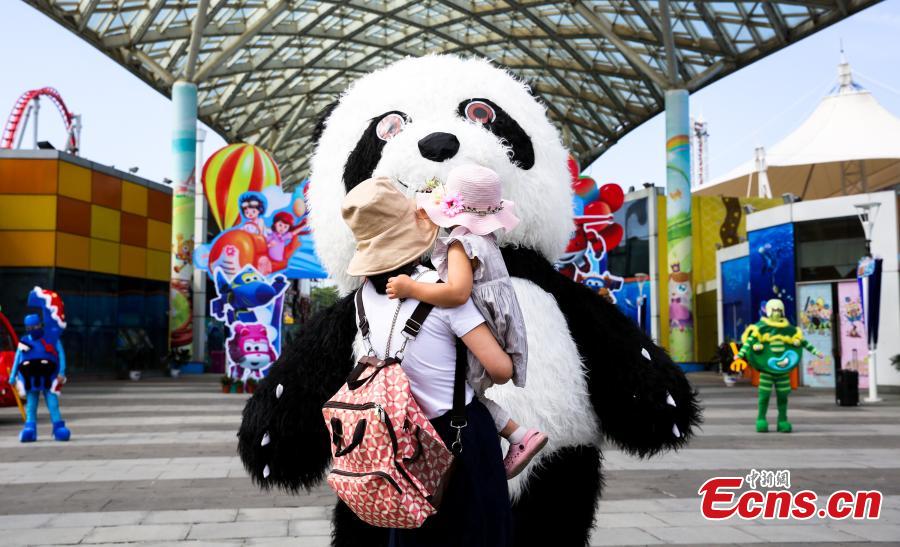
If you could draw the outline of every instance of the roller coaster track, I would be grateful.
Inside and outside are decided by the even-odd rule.
[[[63,119],[67,133],[66,151],[74,153],[78,151],[78,141],[76,127],[76,116],[70,112],[58,91],[51,87],[45,87],[24,92],[17,100],[6,122],[0,142],[0,149],[10,149],[14,147],[16,134],[23,129],[28,117],[28,106],[43,96],[47,97],[56,107]]]

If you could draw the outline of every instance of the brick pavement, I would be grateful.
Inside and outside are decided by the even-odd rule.
[[[74,434],[71,443],[52,442],[45,412],[41,413],[40,442],[22,446],[15,440],[19,426],[15,409],[0,409],[0,474],[5,486],[0,501],[0,527],[3,545],[277,545],[328,546],[333,495],[323,487],[298,496],[260,491],[251,485],[235,455],[235,434],[245,396],[219,394],[216,377],[80,384],[76,381],[65,388],[63,413]],[[600,505],[591,545],[688,544],[846,544],[900,541],[900,396],[888,393],[884,404],[849,409],[836,407],[830,392],[801,389],[791,400],[791,414],[796,433],[759,435],[753,431],[756,392],[747,386],[725,388],[713,376],[693,375],[706,407],[706,422],[700,435],[684,450],[643,462],[608,447],[604,450],[607,484]],[[838,489],[879,489],[886,495],[881,519],[876,522],[818,520],[709,522],[700,515],[697,489],[709,476],[738,475],[760,466],[792,470],[792,485],[827,494]]]

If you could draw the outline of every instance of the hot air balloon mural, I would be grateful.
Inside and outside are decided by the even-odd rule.
[[[194,265],[214,276],[218,268],[231,277],[249,265],[263,275],[268,276],[280,273],[291,279],[327,277],[317,258],[307,221],[306,192],[310,181],[305,180],[295,186],[293,192],[284,192],[279,168],[267,151],[248,144],[233,144],[220,149],[207,160],[202,172],[204,188],[213,216],[222,231],[210,244],[201,246],[194,251]]]
[[[228,376],[237,382],[261,378],[280,353],[283,300],[288,279],[328,277],[316,255],[307,221],[308,211],[306,200],[309,181],[305,179],[288,192],[283,189],[279,170],[269,153],[258,147],[247,144],[234,144],[220,149],[207,160],[202,172],[204,188],[214,218],[222,231],[208,244],[198,246],[193,253],[193,266],[208,273],[215,283],[216,295],[211,304],[211,315],[225,322],[228,332]],[[259,346],[262,335],[266,337],[265,351],[249,354],[242,349],[245,345]]]
[[[204,164],[202,177],[205,194],[214,218],[221,231],[235,226],[240,220],[240,206],[239,197],[246,192],[259,192],[268,187],[281,185],[281,174],[274,160],[265,150],[253,145],[241,143],[226,146],[214,153]]]

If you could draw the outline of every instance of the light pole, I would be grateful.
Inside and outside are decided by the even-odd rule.
[[[877,392],[877,361],[876,357],[877,341],[877,332],[873,333],[869,329],[877,329],[878,325],[873,323],[870,319],[872,306],[879,306],[879,302],[869,302],[870,296],[869,291],[862,291],[863,284],[861,286],[863,309],[869,343],[868,389],[869,394],[865,401],[871,403],[881,402]],[[858,204],[854,206],[857,210],[857,214],[863,228],[866,244],[866,253],[868,261],[873,262],[874,258],[871,251],[871,242],[874,225],[880,206],[880,202],[870,202],[863,204]],[[860,279],[864,280],[866,276],[863,272],[859,272]],[[876,291],[876,298],[880,298],[880,291]],[[861,282],[867,284],[866,280]]]

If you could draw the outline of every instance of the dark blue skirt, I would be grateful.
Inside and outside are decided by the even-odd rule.
[[[456,466],[438,512],[417,529],[390,529],[390,547],[505,547],[511,544],[511,509],[499,438],[494,422],[486,408],[476,399],[466,407],[467,415],[467,426],[462,431],[463,451],[457,459]],[[448,447],[455,439],[456,430],[450,427],[449,412],[431,421]]]

